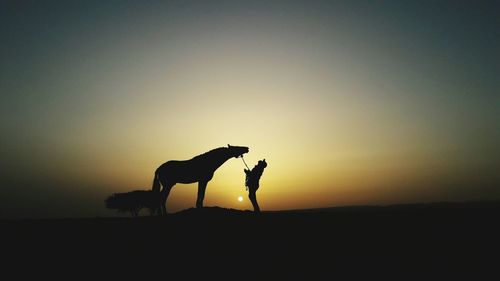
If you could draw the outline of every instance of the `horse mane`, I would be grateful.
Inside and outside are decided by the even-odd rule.
[[[213,155],[223,151],[227,149],[227,147],[218,147],[202,154],[196,156],[191,159],[192,160],[199,160],[208,158]]]

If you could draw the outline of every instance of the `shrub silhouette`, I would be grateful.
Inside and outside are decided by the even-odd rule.
[[[133,217],[137,216],[142,208],[146,208],[149,209],[151,215],[160,211],[161,201],[160,193],[155,191],[147,190],[136,190],[131,192],[121,193],[115,193],[108,197],[105,201],[106,208],[115,209],[119,212],[130,212]]]

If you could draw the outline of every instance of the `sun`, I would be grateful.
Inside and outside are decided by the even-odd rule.
[[[240,202],[244,201],[243,200],[243,198],[244,197],[240,196],[236,199]]]

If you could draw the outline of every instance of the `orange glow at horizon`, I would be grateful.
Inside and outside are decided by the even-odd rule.
[[[151,188],[154,170],[166,161],[189,159],[212,149],[230,144],[250,147],[245,159],[251,168],[264,157],[269,164],[262,176],[257,196],[262,211],[333,206],[500,198],[499,109],[497,66],[491,58],[497,52],[486,27],[494,27],[491,20],[457,29],[462,22],[448,9],[433,15],[434,9],[426,9],[433,21],[398,5],[381,6],[335,2],[281,4],[242,2],[235,4],[178,3],[174,1],[160,5],[148,3],[106,9],[98,5],[78,9],[70,5],[59,16],[51,6],[31,7],[24,17],[8,17],[12,27],[27,25],[25,32],[6,34],[6,45],[20,53],[2,66],[1,104],[3,176],[8,187],[1,197],[17,196],[11,207],[24,212],[25,190],[38,202],[41,194],[68,194],[76,199],[81,195],[94,205],[84,210],[106,211],[101,201],[112,193]],[[205,205],[239,209],[253,209],[244,185],[245,176],[241,159],[230,159],[216,171],[206,190]],[[196,206],[197,184],[176,184],[166,204],[169,213]],[[60,204],[65,209],[66,199],[61,195]],[[48,23],[39,25],[42,15]],[[450,14],[443,19],[441,12]]]

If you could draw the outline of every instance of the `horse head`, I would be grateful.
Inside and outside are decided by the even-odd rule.
[[[229,154],[233,157],[238,158],[244,156],[242,155],[249,152],[249,148],[248,147],[238,146],[232,146],[228,144],[228,149],[227,147]]]

